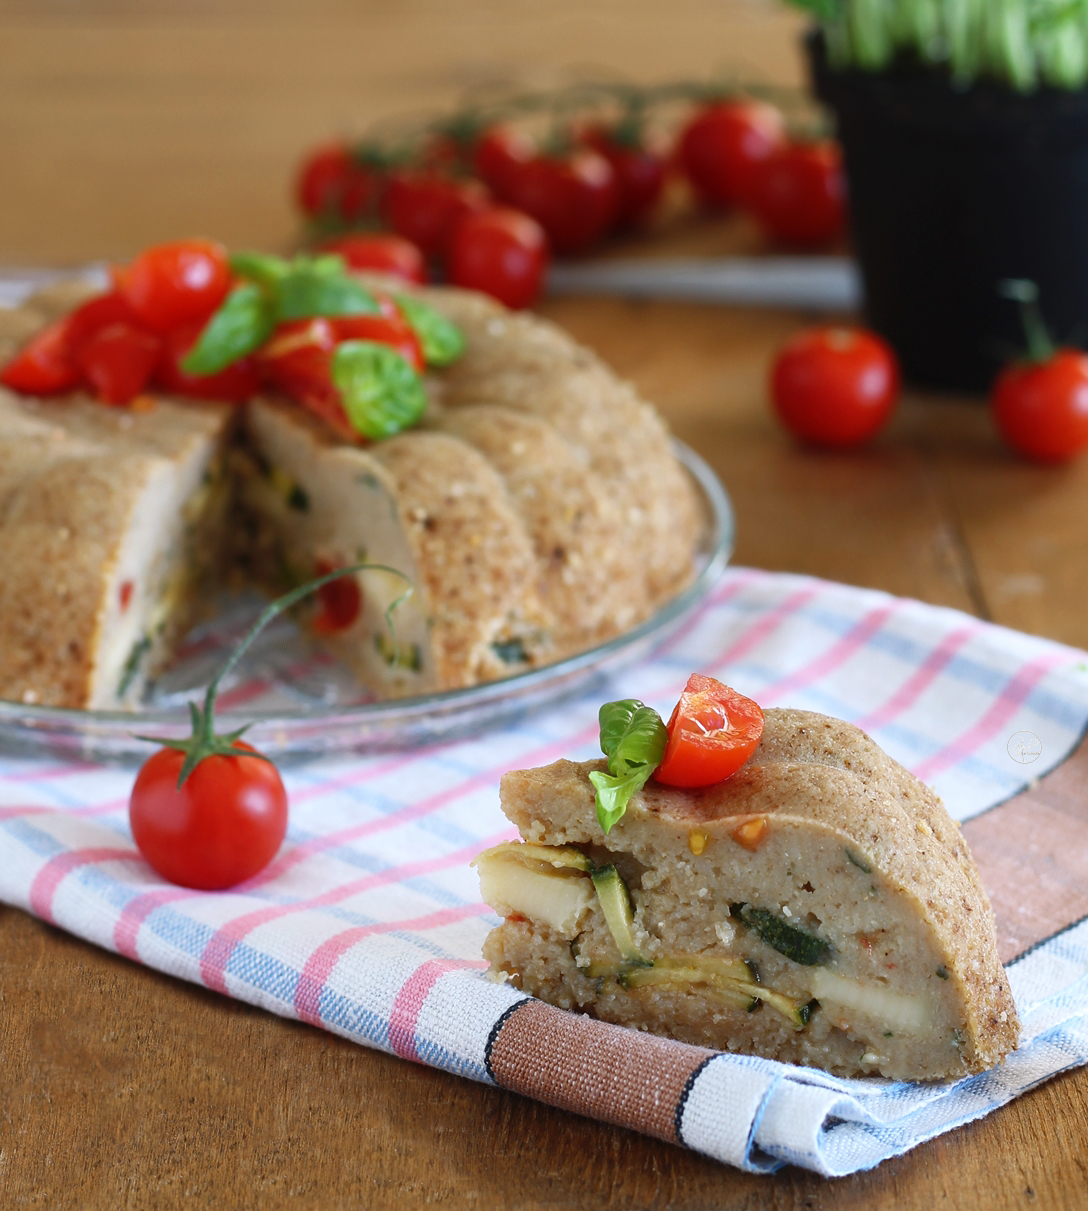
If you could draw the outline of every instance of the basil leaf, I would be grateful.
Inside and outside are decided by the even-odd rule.
[[[452,322],[428,305],[408,295],[398,295],[395,300],[398,308],[419,339],[426,364],[433,366],[443,366],[452,362],[462,355],[465,349],[465,340],[460,330]]]
[[[235,275],[254,281],[261,285],[271,288],[289,272],[290,264],[282,258],[263,253],[242,251],[231,255],[229,260],[231,269]]]
[[[380,314],[380,308],[375,298],[357,281],[345,273],[343,260],[335,255],[312,258],[297,257],[273,286],[278,322],[284,322],[321,316],[373,315]]]
[[[370,341],[348,340],[337,347],[332,359],[332,379],[341,394],[346,415],[357,432],[372,440],[387,438],[415,424],[426,410],[427,399],[421,378],[405,358],[389,346]]]
[[[599,714],[601,750],[608,758],[609,772],[617,776],[627,773],[629,765],[648,764],[655,769],[663,758],[668,738],[667,729],[658,713],[637,700],[621,700],[602,705]]]
[[[182,370],[190,375],[205,376],[215,374],[234,362],[258,349],[268,338],[274,327],[272,308],[264,291],[255,284],[247,282],[233,289],[203,329],[196,343],[180,363]]]
[[[667,729],[658,713],[636,699],[604,703],[599,712],[601,750],[608,759],[608,775],[595,771],[588,776],[596,789],[595,801],[598,821],[606,834],[622,816],[631,797],[643,787],[663,758],[668,738]]]
[[[596,789],[595,802],[597,818],[602,830],[607,834],[618,820],[624,815],[630,798],[642,788],[651,776],[656,766],[647,764],[632,768],[628,773],[618,776],[591,771],[588,776]]]

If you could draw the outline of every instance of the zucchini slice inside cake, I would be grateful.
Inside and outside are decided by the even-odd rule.
[[[738,774],[715,786],[687,791],[650,783],[630,801],[625,815],[606,837],[598,824],[589,774],[604,762],[568,762],[506,774],[501,785],[502,806],[525,839],[488,850],[477,859],[483,897],[505,920],[486,940],[484,956],[521,989],[559,1006],[696,1044],[811,1065],[843,1075],[879,1074],[901,1080],[955,1077],[989,1068],[1016,1046],[1019,1025],[1008,982],[997,956],[992,914],[964,841],[936,797],[855,727],[807,711],[769,710],[761,746]]]

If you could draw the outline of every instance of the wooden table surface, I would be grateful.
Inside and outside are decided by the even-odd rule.
[[[870,1173],[830,1183],[797,1169],[769,1178],[748,1177],[693,1154],[383,1055],[221,998],[111,956],[9,909],[0,909],[0,1206],[63,1208],[396,1208],[435,1203],[452,1208],[940,1208],[1083,1207],[1088,1205],[1088,1071],[1061,1076],[983,1121],[942,1137]],[[65,264],[130,254],[149,241],[202,232],[238,245],[283,248],[293,236],[286,184],[295,157],[312,142],[389,114],[448,103],[458,90],[505,77],[554,82],[570,68],[661,79],[731,67],[750,79],[798,82],[797,19],[770,0],[611,0],[597,4],[419,0],[290,4],[267,0],[177,0],[171,3],[0,2],[0,142],[4,157],[0,265]],[[796,449],[771,422],[763,393],[769,353],[807,318],[796,314],[599,300],[551,300],[542,309],[600,352],[662,409],[677,433],[716,466],[738,511],[738,562],[883,588],[1088,647],[1088,462],[1055,472],[1018,464],[998,446],[979,401],[907,397],[891,429],[867,451],[830,456]],[[693,221],[655,240],[649,251],[755,249],[760,241],[744,221]]]

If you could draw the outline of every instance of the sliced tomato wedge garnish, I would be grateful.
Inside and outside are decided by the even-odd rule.
[[[331,321],[337,340],[367,340],[387,345],[401,354],[418,373],[423,373],[425,363],[421,345],[414,331],[394,307],[392,313],[385,312],[385,304],[383,300],[383,314],[345,317],[339,317]]]
[[[47,395],[65,392],[78,387],[82,373],[72,357],[67,328],[67,318],[50,324],[35,335],[0,371],[0,383],[15,391],[32,395]]]
[[[162,343],[159,337],[122,322],[103,327],[81,346],[76,357],[83,379],[101,402],[120,406],[129,403],[147,387],[161,355]]]
[[[176,329],[164,337],[162,354],[154,375],[155,383],[171,393],[191,398],[240,403],[258,393],[260,386],[260,377],[255,359],[251,357],[242,358],[215,374],[200,376],[187,373],[181,364],[201,333],[203,327],[200,323]]]
[[[758,745],[764,726],[764,715],[758,704],[715,679],[693,673],[668,723],[669,737],[664,758],[653,775],[658,782],[675,787],[692,788],[713,785],[731,776],[748,760]]]
[[[346,574],[340,578],[320,587],[316,593],[319,609],[313,624],[314,631],[322,635],[333,635],[347,630],[357,621],[362,609],[362,591],[355,576]],[[335,565],[320,558],[315,565],[315,577],[321,577],[335,570]]]

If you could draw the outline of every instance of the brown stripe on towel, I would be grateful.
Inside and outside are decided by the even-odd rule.
[[[633,1035],[631,1030],[558,1009],[530,999],[515,1007],[502,1023],[489,1048],[489,1072],[500,1086],[563,1109],[640,1131],[677,1144],[675,1112],[691,1074],[715,1052],[646,1034]]]
[[[1066,760],[1032,786],[1005,803],[965,823],[962,830],[980,870],[982,880],[995,911],[999,954],[1004,964],[1088,915],[1088,736]]]

